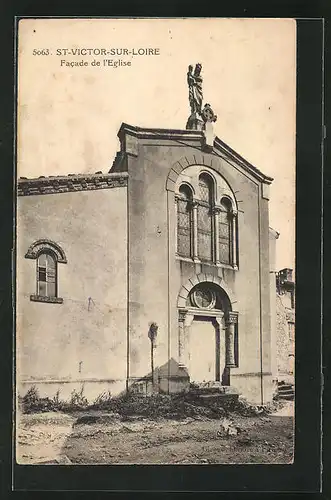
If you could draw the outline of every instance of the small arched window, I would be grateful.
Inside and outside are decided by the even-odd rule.
[[[192,195],[192,191],[188,185],[183,184],[179,189],[179,194],[177,202],[177,251],[179,255],[186,257],[192,257],[192,201],[193,197]]]
[[[198,256],[201,260],[212,261],[213,257],[213,216],[212,211],[214,203],[214,183],[212,177],[205,173],[202,173],[199,177],[199,193],[197,230],[198,242]]]
[[[37,295],[44,297],[49,297],[53,298],[57,297],[57,263],[55,258],[52,254],[47,252],[48,253],[41,253],[38,258],[37,263]]]
[[[232,224],[232,217],[231,204],[230,200],[226,198],[222,198],[221,203],[221,209],[219,213],[219,258],[221,263],[228,264],[232,264],[232,244],[231,244],[233,236],[232,231],[233,231]]]
[[[50,240],[43,239],[35,242],[30,246],[25,256],[26,258],[36,260],[36,294],[30,295],[30,299],[33,301],[57,303],[62,303],[63,299],[58,297],[58,263],[67,263],[65,254],[61,247],[56,243]]]

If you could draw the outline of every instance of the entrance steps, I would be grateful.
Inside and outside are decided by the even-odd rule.
[[[278,392],[277,390],[278,399],[287,400],[294,400],[295,394],[294,384],[287,382],[283,381],[279,381],[281,382],[278,382]]]
[[[189,394],[193,398],[199,401],[205,405],[213,405],[216,403],[222,405],[222,403],[234,402],[238,400],[239,394],[237,390],[230,386],[225,386],[220,383],[222,382],[203,382],[199,383],[190,383]]]

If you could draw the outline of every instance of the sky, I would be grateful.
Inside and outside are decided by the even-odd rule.
[[[296,25],[293,19],[170,19],[24,19],[19,22],[18,41],[18,176],[31,177],[80,173],[108,172],[119,146],[117,134],[122,122],[141,127],[184,129],[190,112],[186,76],[188,65],[202,64],[204,102],[210,103],[218,118],[214,126],[215,135],[264,173],[274,178],[271,188],[270,211],[270,226],[280,233],[277,245],[277,269],[295,266],[295,151],[296,75]],[[64,49],[93,49],[95,53],[75,54],[64,54]],[[128,55],[110,55],[111,49],[127,49]],[[118,60],[132,65],[109,66]],[[87,63],[87,66],[70,66],[76,62]],[[140,51],[143,55],[132,55]]]

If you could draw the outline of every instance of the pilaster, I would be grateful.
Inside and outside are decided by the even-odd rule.
[[[236,367],[235,360],[235,351],[234,347],[235,335],[235,326],[238,320],[238,312],[229,312],[226,318],[226,367]]]

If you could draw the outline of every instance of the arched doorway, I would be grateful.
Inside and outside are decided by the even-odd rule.
[[[236,366],[237,319],[238,314],[232,311],[232,304],[225,290],[218,283],[207,281],[201,281],[191,287],[187,294],[184,307],[179,309],[179,363],[186,367],[189,373],[191,382],[218,382],[224,385],[230,385],[230,368]]]

